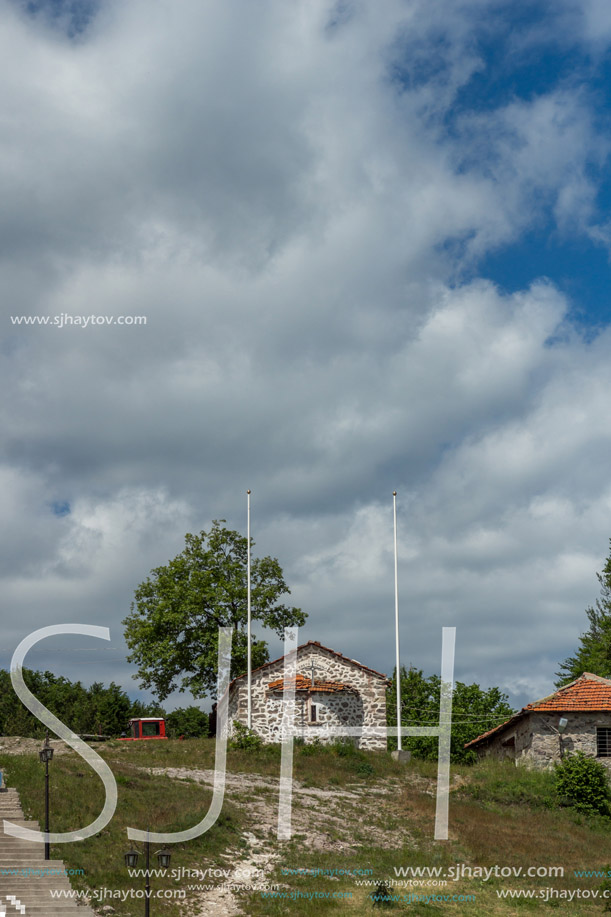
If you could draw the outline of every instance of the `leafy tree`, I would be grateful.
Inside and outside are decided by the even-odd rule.
[[[117,685],[112,682],[108,688],[98,681],[86,689],[80,682],[72,682],[62,676],[56,676],[49,672],[34,671],[24,668],[23,674],[26,685],[43,704],[77,734],[99,734],[115,736],[124,731],[130,717],[164,715],[164,711],[156,705],[146,705],[139,701],[131,701],[126,693]],[[0,734],[39,738],[45,735],[45,727],[21,702],[12,687],[9,672],[0,669]]]
[[[476,684],[468,685],[457,681],[454,686],[452,705],[451,760],[455,763],[470,763],[476,760],[476,752],[464,748],[464,744],[504,721],[515,712],[507,702],[507,697],[496,686],[484,691]],[[401,667],[401,721],[403,726],[435,726],[439,723],[441,679],[438,675],[424,676],[422,671],[412,667],[408,669]],[[427,759],[436,759],[438,752],[438,737],[405,737],[402,743],[404,748],[410,750],[415,757]],[[387,694],[387,721],[389,726],[396,726],[396,669]]]
[[[233,627],[232,658],[232,676],[242,673],[247,666],[247,538],[220,525],[226,520],[215,520],[210,531],[185,535],[186,548],[166,565],[151,570],[151,575],[137,587],[130,614],[124,621],[126,642],[132,651],[127,660],[137,664],[141,685],[152,689],[162,701],[175,688],[190,690],[195,698],[215,693],[219,626]],[[285,627],[304,624],[306,616],[300,609],[279,604],[279,598],[290,592],[277,559],[265,557],[251,562],[252,618],[282,636]],[[252,663],[255,667],[269,660],[265,640],[255,639],[252,643]]]
[[[178,708],[170,713],[166,717],[166,730],[167,734],[174,738],[183,735],[187,738],[208,737],[208,715],[196,706],[190,706],[186,708]]]
[[[607,678],[611,677],[611,552],[601,572],[596,574],[601,587],[601,594],[594,606],[586,609],[586,614],[590,624],[589,628],[580,638],[580,644],[574,656],[568,657],[560,666],[556,686],[559,687],[576,679],[585,671]]]

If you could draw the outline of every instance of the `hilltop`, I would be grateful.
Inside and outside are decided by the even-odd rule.
[[[393,895],[428,895],[428,901],[389,901],[389,913],[500,915],[521,914],[525,907],[542,915],[556,913],[563,898],[520,900],[498,898],[502,889],[542,891],[548,887],[573,898],[569,910],[577,915],[601,914],[604,902],[575,896],[600,888],[601,878],[576,878],[572,871],[602,869],[611,861],[609,822],[601,817],[589,819],[557,804],[551,775],[498,764],[453,767],[448,842],[433,841],[436,765],[417,761],[401,766],[385,753],[361,752],[344,745],[333,747],[294,746],[293,837],[287,842],[276,841],[280,748],[229,750],[225,799],[219,819],[207,834],[183,844],[173,844],[169,874],[152,878],[152,888],[183,890],[184,900],[155,899],[153,913],[165,917],[228,917],[241,912],[250,916],[377,913],[369,896],[382,881]],[[122,856],[130,846],[125,826],[162,831],[184,830],[203,818],[211,801],[215,745],[212,739],[168,742],[100,743],[94,749],[108,762],[118,783],[119,799],[114,818],[97,837],[52,848],[52,855],[85,872],[72,880],[75,889],[143,889],[144,878],[128,876]],[[81,757],[66,749],[51,765],[51,830],[73,830],[95,819],[103,806],[103,787]],[[27,817],[43,818],[43,774],[34,740],[0,739],[0,763],[8,784],[18,788]],[[133,917],[142,913],[142,901],[109,900],[105,914]],[[512,871],[561,867],[564,876],[500,876],[498,867]],[[250,890],[251,882],[277,887]],[[410,870],[421,871],[420,879],[405,876]]]

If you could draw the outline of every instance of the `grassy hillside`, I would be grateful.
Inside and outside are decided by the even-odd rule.
[[[495,764],[452,768],[449,841],[433,842],[435,766],[424,762],[399,765],[386,754],[296,746],[294,756],[293,838],[281,844],[276,838],[280,749],[229,752],[226,796],[221,815],[211,831],[188,843],[172,845],[171,870],[181,870],[181,877],[153,877],[153,889],[183,889],[186,900],[152,900],[151,915],[229,914],[237,902],[247,915],[392,914],[433,915],[437,914],[508,915],[532,912],[542,915],[569,912],[576,915],[604,914],[604,901],[583,896],[601,887],[601,878],[577,878],[572,871],[602,869],[611,863],[611,822],[602,818],[587,819],[557,804],[552,776]],[[96,838],[52,848],[52,856],[86,873],[73,879],[74,888],[144,889],[144,878],[129,878],[122,856],[129,847],[126,826],[157,831],[181,831],[203,818],[211,801],[210,770],[214,765],[214,742],[207,740],[138,743],[111,742],[96,748],[110,765],[118,782],[119,802],[114,818]],[[55,756],[51,765],[52,831],[72,830],[91,822],[103,808],[103,785],[81,758],[70,752]],[[43,769],[35,754],[7,754],[0,749],[0,764],[8,784],[18,787],[26,815],[43,820]],[[455,871],[451,876],[417,880],[430,884],[392,884],[409,880],[396,871],[412,867]],[[564,876],[495,877],[495,866],[513,870],[560,866]],[[143,901],[108,899],[100,904],[110,904],[121,917],[136,917],[144,912]],[[373,902],[369,896],[382,881],[394,896],[435,896],[426,900]],[[201,880],[185,870],[223,869],[240,888],[222,891],[222,875]],[[498,892],[508,889],[563,896],[537,899],[500,898]],[[276,897],[269,897],[269,890],[243,887],[250,880],[278,884]],[[220,886],[215,890],[191,888],[205,881]]]

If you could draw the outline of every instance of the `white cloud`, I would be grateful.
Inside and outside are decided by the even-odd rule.
[[[181,551],[183,534],[220,517],[243,529],[245,489],[253,488],[258,549],[279,556],[299,602],[311,613],[308,634],[383,670],[392,666],[392,489],[400,491],[402,601],[405,608],[406,658],[430,670],[438,665],[442,624],[459,626],[457,671],[483,683],[538,684],[577,641],[584,605],[593,600],[608,537],[609,334],[587,344],[566,322],[567,301],[544,280],[513,296],[504,296],[487,280],[459,281],[480,255],[514,239],[552,210],[562,233],[597,235],[594,176],[608,150],[587,91],[567,85],[487,112],[453,113],[460,90],[486,66],[474,40],[476,16],[497,9],[491,3],[286,4],[271,0],[255,6],[135,1],[106,7],[80,42],[72,42],[6,5],[0,61],[3,86],[0,166],[6,314],[146,314],[145,328],[5,328],[0,372],[6,505],[6,594],[22,625],[70,612],[119,629],[134,589],[151,568]],[[70,501],[72,514],[58,519],[47,507],[50,500]]]

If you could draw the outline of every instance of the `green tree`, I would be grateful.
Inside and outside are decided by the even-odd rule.
[[[166,731],[169,736],[173,738],[183,735],[187,738],[199,738],[208,736],[208,715],[196,706],[190,706],[186,708],[179,708],[169,713],[166,717]]]
[[[455,763],[470,763],[476,760],[476,752],[463,748],[465,744],[510,717],[514,711],[507,702],[507,697],[496,686],[484,691],[478,684],[467,685],[461,682],[455,682],[452,701],[451,760]],[[439,719],[441,680],[439,675],[424,676],[422,671],[412,667],[408,669],[401,667],[401,721],[403,726],[437,726]],[[438,751],[438,737],[405,737],[402,744],[404,748],[410,750],[415,757],[427,759],[436,759]],[[387,694],[387,721],[389,726],[396,726],[396,669]]]
[[[126,693],[112,681],[109,688],[96,681],[87,689],[79,682],[72,682],[62,676],[56,676],[49,671],[41,672],[23,668],[23,674],[26,685],[45,706],[77,734],[101,734],[116,736],[125,730],[129,718],[144,716],[164,716],[164,710],[154,703],[146,705],[139,701],[131,701]],[[12,687],[9,672],[0,669],[0,734],[39,738],[45,735],[45,727],[21,702]]]
[[[567,658],[560,666],[556,686],[559,687],[574,680],[586,671],[607,678],[611,678],[611,552],[601,572],[596,574],[601,587],[600,596],[596,601],[595,606],[586,609],[586,614],[590,624],[588,630],[581,635],[579,645],[575,655]]]
[[[188,689],[196,698],[215,693],[219,626],[233,627],[232,658],[232,677],[245,671],[247,662],[247,538],[220,525],[226,520],[215,520],[210,531],[185,535],[186,548],[166,565],[151,570],[151,575],[137,587],[129,616],[124,620],[126,641],[131,651],[127,659],[137,665],[141,685],[152,689],[161,700],[177,687],[182,691]],[[304,624],[306,616],[300,609],[279,604],[279,598],[290,593],[277,560],[269,556],[251,561],[252,617],[282,636],[285,627]],[[251,646],[253,668],[268,660],[267,645],[263,639],[253,639]]]

